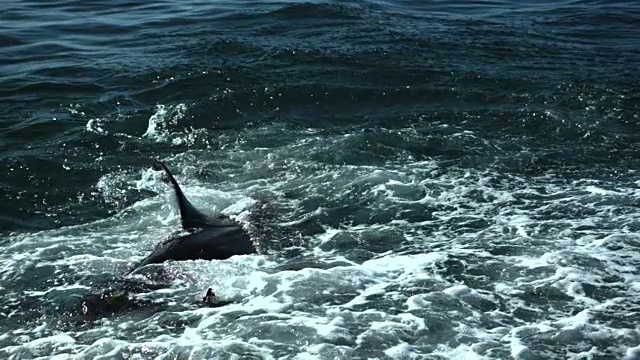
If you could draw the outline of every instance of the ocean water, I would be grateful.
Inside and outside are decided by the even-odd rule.
[[[262,359],[640,359],[640,39],[640,1],[441,1],[437,0],[331,1],[236,1],[22,0],[0,4],[0,358]],[[224,213],[241,220],[264,247],[262,253],[217,261],[167,262],[138,277],[162,271],[162,285],[133,295],[150,305],[92,321],[77,321],[75,301],[121,275],[180,225],[169,191],[151,165],[156,158],[167,163],[193,203],[207,213]],[[208,287],[229,305],[205,308],[200,302]]]

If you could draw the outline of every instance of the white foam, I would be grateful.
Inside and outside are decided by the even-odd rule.
[[[29,356],[41,357],[48,356],[57,352],[62,352],[62,354],[57,354],[55,355],[65,356],[70,352],[76,343],[76,340],[67,334],[58,334],[56,335],[47,336],[31,340],[26,336],[23,338],[27,341],[21,341],[21,344],[17,346],[9,346],[3,349],[5,351],[10,354],[18,354],[26,352],[32,355]]]
[[[470,347],[466,345],[460,345],[454,348],[444,345],[440,345],[437,350],[432,353],[435,355],[440,355],[448,359],[457,360],[466,360],[481,359],[485,359],[485,357],[479,355]]]
[[[623,360],[636,360],[640,359],[640,345],[639,345],[635,347],[630,347],[626,349],[625,354]]]
[[[191,150],[167,161],[186,164],[176,176],[194,205],[212,213],[222,212],[247,222],[249,209],[255,204],[251,194],[266,194],[277,209],[274,222],[283,229],[305,229],[306,224],[318,220],[321,226],[311,232],[275,240],[295,243],[295,252],[322,263],[334,262],[326,269],[280,270],[285,254],[236,256],[224,261],[167,262],[161,266],[175,278],[171,288],[142,294],[145,298],[165,301],[169,308],[138,320],[118,316],[60,336],[40,318],[0,337],[2,355],[46,351],[51,357],[78,353],[80,357],[193,358],[244,357],[315,359],[326,358],[420,358],[427,354],[464,359],[502,357],[533,358],[540,347],[567,357],[638,358],[639,331],[624,323],[637,303],[640,287],[637,216],[632,206],[617,206],[640,193],[634,187],[587,179],[571,183],[552,174],[522,178],[506,174],[439,166],[435,160],[415,161],[402,151],[382,166],[337,165],[332,162],[344,145],[358,150],[359,141],[370,140],[360,132],[324,136],[317,132],[272,126],[221,137],[215,160],[223,159],[234,166],[220,166],[227,180],[215,186],[194,181],[195,163],[207,156]],[[158,181],[159,173],[148,168],[138,172],[116,172],[103,176],[96,186],[99,195],[117,204],[129,190],[149,190],[163,194],[138,201],[111,217],[92,223],[33,233],[12,234],[0,251],[1,289],[18,289],[14,284],[29,276],[39,276],[36,286],[7,294],[7,302],[59,297],[87,287],[63,276],[89,276],[123,270],[179,226],[167,187]],[[157,107],[143,138],[170,144],[182,144],[197,131],[177,134],[170,129],[184,119],[185,105]],[[230,305],[204,309],[195,304],[209,287]],[[252,146],[252,136],[261,138],[285,130],[291,139],[281,144]],[[107,136],[107,119],[90,119],[87,129]],[[347,249],[333,245],[346,232],[357,239]],[[416,129],[384,130],[380,134],[398,130],[404,137],[423,136]],[[378,245],[380,235],[392,234],[397,243]],[[8,317],[17,318],[23,310],[7,308]],[[466,139],[474,139],[460,129],[450,129]],[[313,161],[327,155],[331,160]]]
[[[405,342],[399,344],[384,351],[385,355],[393,359],[414,359],[419,357],[420,353],[416,351],[414,347],[410,345]]]
[[[166,141],[169,132],[166,128],[171,125],[175,125],[182,119],[187,108],[185,104],[179,104],[175,106],[168,107],[161,104],[156,106],[156,111],[149,119],[147,129],[143,135],[143,137],[153,139],[157,141]]]
[[[90,289],[90,287],[85,285],[77,284],[64,284],[66,285],[55,286],[50,288],[45,291],[25,291],[24,294],[28,296],[37,297],[39,297],[47,294],[53,292],[60,291],[62,292],[70,290],[79,289]]]

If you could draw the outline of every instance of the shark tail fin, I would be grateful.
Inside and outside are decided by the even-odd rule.
[[[160,161],[157,161],[156,165],[163,170],[167,178],[165,179],[171,186],[174,192],[176,201],[178,206],[181,219],[182,227],[186,229],[211,226],[211,221],[191,204],[184,194],[174,177],[168,169],[165,164]]]
[[[175,179],[164,163],[157,161],[156,165],[163,170],[166,176],[165,180],[170,184],[174,192],[181,219],[182,227],[185,229],[212,227],[219,227],[240,226],[236,222],[225,216],[209,217],[197,210],[189,201],[186,197]]]

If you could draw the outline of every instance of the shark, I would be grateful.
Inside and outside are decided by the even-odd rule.
[[[125,275],[131,274],[150,264],[159,264],[171,260],[175,261],[194,260],[224,260],[236,255],[244,255],[256,253],[256,248],[249,235],[241,225],[226,215],[209,216],[197,209],[187,198],[173,175],[162,161],[157,161],[154,167],[164,172],[164,180],[171,186],[180,217],[182,231],[179,235],[172,236],[158,244],[150,254],[128,271]]]
[[[138,313],[153,312],[167,308],[167,303],[148,299],[138,295],[152,291],[171,287],[171,282],[164,271],[152,272],[142,277],[128,276],[147,266],[172,261],[199,260],[224,260],[236,255],[245,255],[259,252],[249,234],[241,224],[224,215],[208,215],[196,208],[185,195],[172,173],[164,163],[157,161],[154,168],[163,172],[163,179],[171,188],[180,219],[180,229],[159,243],[147,256],[120,275],[98,276],[90,281],[94,291],[76,295],[51,304],[44,298],[43,309],[61,309],[60,319],[66,324],[74,326],[111,316],[118,316],[132,312]],[[224,306],[232,301],[217,298],[210,287],[203,298],[196,303],[188,300],[181,304],[184,308]]]

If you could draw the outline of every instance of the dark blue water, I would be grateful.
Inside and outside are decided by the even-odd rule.
[[[25,1],[0,4],[0,358],[115,356],[290,359],[325,358],[640,359],[640,190],[640,2],[631,1],[341,1],[337,2],[203,1]],[[164,305],[81,325],[66,321],[64,305],[105,277],[122,273],[179,225],[167,189],[151,166],[155,158],[168,163],[197,207],[234,216],[250,226],[255,204],[267,204],[257,241],[267,244],[263,254],[220,261],[171,262],[162,266],[174,275],[171,287],[140,295]],[[211,310],[192,305],[210,286],[233,304]]]

